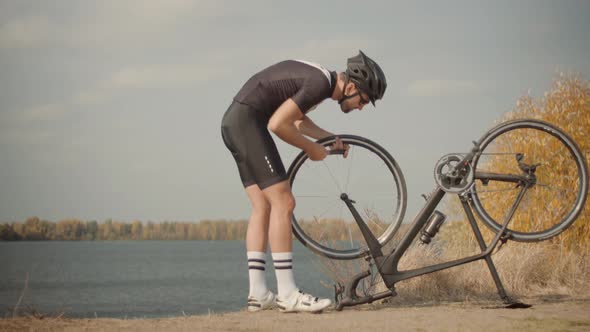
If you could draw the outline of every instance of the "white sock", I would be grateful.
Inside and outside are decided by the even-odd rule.
[[[292,252],[284,252],[282,253],[272,253],[272,254],[277,282],[278,294],[279,297],[287,297],[294,291],[298,289],[295,283],[293,274],[292,265]]]
[[[260,299],[268,292],[265,276],[265,265],[266,253],[262,252],[248,251],[247,254],[248,259],[249,277],[249,295],[254,297]]]

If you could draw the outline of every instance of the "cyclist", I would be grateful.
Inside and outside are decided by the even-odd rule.
[[[347,113],[355,109],[362,110],[369,101],[375,106],[375,101],[382,98],[386,88],[386,80],[382,69],[360,50],[358,55],[348,59],[346,72],[335,73],[313,63],[297,60],[287,60],[264,69],[250,78],[237,94],[223,117],[221,129],[223,141],[232,154],[237,164],[242,183],[252,206],[246,237],[246,245],[249,273],[248,311],[256,311],[278,307],[281,312],[318,312],[331,305],[331,300],[314,297],[299,290],[294,281],[292,267],[292,237],[291,220],[295,202],[283,164],[269,130],[286,142],[305,151],[310,159],[316,161],[323,160],[329,152],[322,146],[304,136],[319,139],[333,134],[317,126],[306,114],[324,100],[330,98],[338,102],[342,112]],[[265,274],[266,243],[270,244],[277,282],[277,297],[266,287]],[[338,138],[330,149],[345,149],[344,158],[348,149]]]

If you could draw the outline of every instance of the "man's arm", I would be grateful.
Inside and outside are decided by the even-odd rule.
[[[295,122],[304,118],[304,114],[293,100],[289,98],[277,109],[271,117],[268,124],[268,129],[272,131],[284,141],[305,151],[312,160],[323,160],[327,154],[326,150],[323,146],[312,141],[303,136],[296,126]]]
[[[295,121],[295,125],[298,130],[302,134],[306,136],[311,137],[317,140],[325,137],[335,135],[321,128],[314,123],[310,118],[303,114],[303,118]]]

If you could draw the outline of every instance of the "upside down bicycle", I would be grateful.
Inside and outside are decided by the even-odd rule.
[[[297,202],[297,208],[292,223],[295,236],[313,252],[331,259],[343,260],[364,258],[377,270],[365,269],[336,290],[336,309],[367,303],[396,295],[395,284],[400,281],[480,260],[485,260],[501,298],[509,306],[526,306],[508,296],[499,277],[491,256],[498,244],[510,240],[528,242],[542,241],[558,235],[571,226],[583,210],[588,190],[588,173],[585,157],[572,139],[559,128],[540,120],[514,120],[497,125],[482,136],[467,153],[454,153],[443,156],[436,164],[434,170],[435,188],[401,240],[391,252],[385,254],[382,249],[400,229],[406,209],[407,199],[406,185],[401,169],[393,157],[382,147],[368,139],[352,135],[337,135],[349,147],[348,158],[342,158],[343,151],[331,151],[323,162],[311,162],[303,151],[294,159],[288,171],[290,183]],[[416,239],[428,244],[447,217],[436,208],[446,194],[456,194],[481,251],[477,254],[446,262],[409,270],[400,270],[399,261]],[[357,288],[361,280],[378,273],[388,290],[375,294],[357,294]],[[477,224],[475,216],[496,234],[487,245]],[[329,148],[335,141],[333,135],[317,142]]]

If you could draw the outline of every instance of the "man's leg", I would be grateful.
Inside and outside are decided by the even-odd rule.
[[[266,295],[268,291],[265,276],[265,265],[270,213],[270,206],[259,186],[255,184],[245,188],[247,194],[252,206],[252,210],[249,221],[246,236],[246,244],[249,272],[249,297],[260,299]]]
[[[295,200],[292,194],[290,186],[287,180],[266,187],[263,192],[266,199],[270,204],[270,218],[271,222],[269,228],[269,238],[272,252],[292,252],[292,231],[291,220],[295,204]]]
[[[288,181],[282,181],[264,189],[264,194],[271,207],[270,218],[269,237],[277,280],[278,296],[283,297],[287,296],[297,289],[293,276],[292,265],[292,236],[291,221],[292,215],[295,205],[295,201]]]
[[[271,206],[263,193],[258,186],[255,184],[245,188],[247,194],[249,198],[252,207],[252,211],[249,220],[246,237],[246,246],[248,251],[266,252],[268,240],[269,224],[269,220],[271,212]]]
[[[263,189],[263,193],[270,203],[271,207],[269,233],[269,237],[277,282],[278,294],[277,301],[277,305],[282,312],[297,312],[304,311],[317,312],[326,308],[331,305],[330,299],[323,299],[304,293],[297,288],[294,280],[292,266],[292,235],[291,220],[295,204],[295,200],[292,194],[288,181],[283,181]]]

